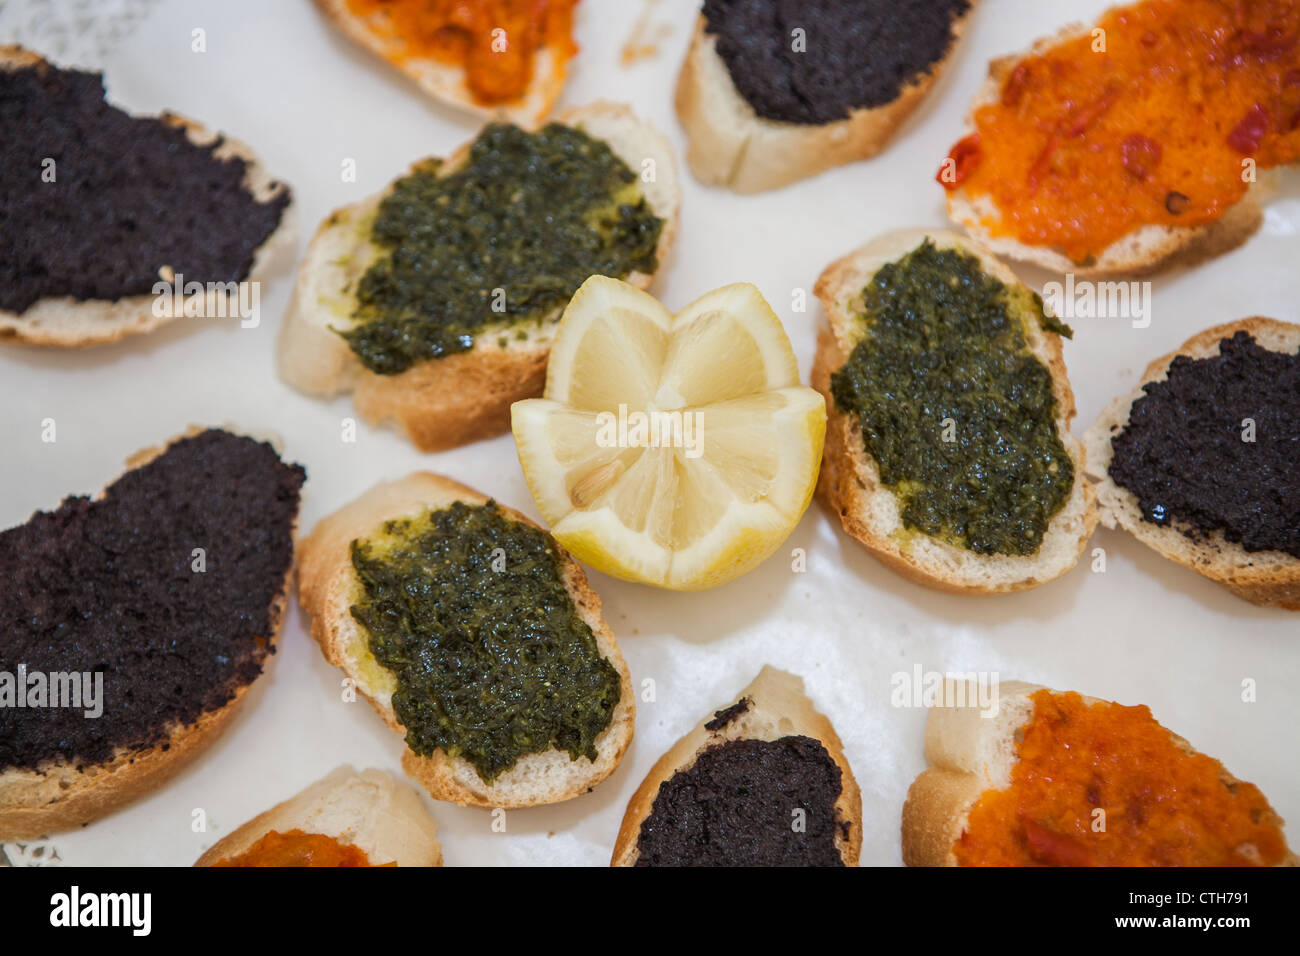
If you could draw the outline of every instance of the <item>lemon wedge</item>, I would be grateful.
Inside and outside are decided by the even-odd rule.
[[[712,291],[674,315],[650,295],[616,279],[593,275],[582,285],[565,310],[550,353],[544,398],[519,401],[512,406],[512,428],[526,482],[554,537],[577,558],[599,570],[621,578],[679,590],[697,590],[716,586],[743,574],[772,553],[787,538],[808,505],[816,484],[826,425],[825,403],[817,392],[799,383],[796,359],[780,321],[754,285],[734,284]]]

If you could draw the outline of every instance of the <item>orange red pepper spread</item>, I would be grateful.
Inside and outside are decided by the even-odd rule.
[[[351,11],[359,16],[385,15],[392,35],[400,43],[401,59],[427,58],[464,67],[468,89],[481,105],[495,105],[517,99],[525,93],[533,74],[535,54],[544,47],[551,51],[557,70],[577,51],[571,37],[573,9],[578,0],[347,0]]]
[[[950,191],[962,186],[970,196],[990,198],[998,211],[985,225],[996,235],[1013,237],[1026,244],[1058,246],[1079,263],[1143,225],[1192,226],[1214,222],[1247,192],[1248,157],[1261,169],[1300,159],[1300,5],[1293,0],[1148,0],[1107,12],[1097,25],[1105,35],[1089,32],[1020,60],[1005,76],[999,99],[975,109],[973,133],[955,145],[937,178]]]
[[[1035,712],[1017,748],[1018,757],[1008,789],[984,792],[971,811],[965,831],[952,848],[960,865],[1168,866],[1187,865],[1219,866],[1270,865],[1279,862],[1288,851],[1277,819],[1261,792],[1248,782],[1224,787],[1217,763],[1205,755],[1184,753],[1144,706],[1129,707],[1107,702],[1088,704],[1077,694],[1041,690],[1034,695]],[[1104,809],[1104,832],[1094,832],[1094,809]]]
[[[371,867],[367,855],[357,847],[343,844],[331,837],[295,829],[286,832],[270,831],[242,854],[219,861],[215,866],[223,867]]]

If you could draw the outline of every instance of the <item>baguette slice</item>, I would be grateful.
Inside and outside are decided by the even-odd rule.
[[[358,772],[346,764],[289,799],[278,804],[232,831],[202,854],[194,866],[207,867],[242,854],[273,830],[282,833],[295,830],[332,837],[365,853],[372,866],[394,863],[406,867],[443,865],[435,822],[423,806],[417,793],[390,773],[372,769]]]
[[[1057,431],[1075,463],[1075,483],[1071,496],[1050,522],[1038,552],[1033,555],[979,555],[923,534],[905,533],[897,497],[880,483],[878,466],[866,453],[857,418],[839,411],[830,393],[830,375],[847,361],[856,343],[853,313],[869,280],[884,265],[902,258],[929,237],[938,248],[958,248],[978,257],[985,272],[1010,286],[1020,285],[1016,275],[979,245],[953,232],[906,230],[885,235],[828,266],[814,288],[829,321],[821,330],[811,383],[826,399],[828,411],[826,442],[817,495],[826,507],[840,518],[846,531],[889,567],[922,584],[953,593],[994,594],[1028,589],[1059,577],[1075,565],[1098,520],[1094,490],[1084,477],[1084,447],[1070,434],[1069,424],[1075,413],[1074,397],[1066,374],[1060,337],[1027,322],[1026,342],[1051,371],[1058,412]]]
[[[449,448],[508,430],[512,403],[541,395],[545,382],[546,362],[562,307],[539,323],[510,327],[509,341],[503,348],[498,331],[486,327],[476,334],[472,350],[421,362],[396,375],[379,375],[366,368],[332,327],[347,328],[356,305],[352,290],[377,254],[362,230],[390,188],[383,193],[334,212],[319,228],[301,265],[295,292],[282,327],[279,345],[279,369],[282,379],[305,393],[327,397],[351,390],[358,412],[372,424],[393,420],[423,452]],[[650,206],[665,222],[656,252],[662,268],[675,235],[680,189],[671,148],[662,135],[636,118],[626,106],[599,102],[560,115],[556,120],[604,141],[636,172],[647,159],[654,161],[655,181],[640,184]],[[467,159],[471,143],[466,143],[447,162],[448,173]],[[625,279],[640,289],[648,288],[654,276],[634,272]],[[521,340],[515,333],[525,328],[528,334]]]
[[[932,707],[927,715],[925,749],[930,766],[912,782],[902,813],[902,856],[907,866],[958,866],[953,846],[965,829],[971,809],[985,791],[1005,789],[1010,784],[1012,770],[1017,761],[1017,735],[1031,720],[1035,709],[1031,696],[1043,687],[1023,681],[1002,681],[998,690],[998,710],[995,716],[984,717],[973,693],[954,697],[951,680],[945,682],[945,700],[969,700],[969,706]],[[1220,779],[1229,789],[1241,782],[1220,765]],[[1171,739],[1187,754],[1197,753],[1187,741],[1170,732]],[[1298,858],[1290,852],[1282,865],[1295,866]],[[1104,701],[1084,695],[1084,701],[1090,705]],[[1281,827],[1283,821],[1274,814],[1273,822]]]
[[[127,296],[117,300],[82,300],[67,296],[40,299],[21,314],[0,310],[0,342],[40,346],[83,347],[109,344],[130,335],[149,332],[181,316],[154,314],[154,294]],[[190,142],[203,146],[219,138],[222,144],[212,153],[216,159],[239,158],[246,162],[244,186],[259,203],[280,195],[287,187],[269,175],[249,147],[233,138],[207,129],[196,121],[168,112],[157,117],[162,123],[184,129]],[[289,254],[297,237],[292,199],[285,208],[277,228],[257,248],[246,282],[261,282],[280,256]],[[42,57],[18,46],[0,46],[0,70],[15,70],[46,62]],[[209,289],[205,295],[203,315],[212,316],[231,314],[224,293]],[[159,280],[172,281],[163,274]]]
[[[707,19],[700,15],[676,86],[675,106],[688,138],[687,161],[698,180],[709,185],[725,186],[738,193],[750,194],[778,188],[838,166],[875,156],[887,145],[896,130],[915,109],[952,58],[960,40],[971,8],[952,23],[953,40],[946,55],[907,84],[892,103],[874,108],[852,110],[848,118],[820,125],[783,122],[760,117],[737,89],[724,61],[717,52],[717,37],[707,32]]]
[[[766,665],[751,684],[740,693],[732,704],[708,715],[658,760],[629,802],[612,855],[611,866],[635,866],[640,853],[638,846],[642,824],[651,812],[661,785],[679,772],[690,769],[703,751],[723,743],[739,740],[771,741],[796,734],[819,740],[842,773],[842,791],[835,805],[837,821],[843,826],[835,841],[845,866],[857,866],[862,842],[862,815],[860,791],[831,721],[817,711],[805,693],[802,678]],[[707,725],[746,700],[748,708],[713,731]]]
[[[311,633],[328,660],[352,678],[386,723],[397,733],[406,735],[390,703],[396,678],[374,659],[368,647],[368,635],[350,614],[359,586],[351,561],[350,542],[377,532],[388,520],[414,516],[461,501],[471,505],[486,505],[488,498],[448,478],[421,471],[394,482],[377,485],[349,505],[320,521],[301,545],[298,576],[299,598],[312,620]],[[406,748],[402,767],[436,799],[489,808],[516,808],[563,801],[587,792],[614,770],[631,741],[636,706],[628,669],[613,635],[601,616],[599,597],[591,590],[581,567],[562,550],[567,587],[577,608],[595,636],[600,653],[612,663],[621,676],[621,696],[608,727],[594,741],[599,756],[594,762],[583,756],[573,761],[567,753],[554,748],[522,756],[516,765],[486,785],[470,762],[440,750],[425,758]],[[517,521],[537,527],[522,514],[502,506],[502,512]]]
[[[1191,266],[1228,251],[1245,242],[1263,222],[1263,212],[1254,186],[1216,221],[1202,226],[1180,227],[1146,225],[1119,239],[1088,263],[1076,263],[1056,247],[1025,244],[1011,237],[995,237],[985,223],[1001,218],[998,209],[987,196],[971,197],[961,187],[948,193],[948,215],[997,256],[1029,262],[1059,273],[1071,273],[1077,276],[1144,275],[1179,265]],[[1090,33],[1091,27],[1075,24],[1063,28],[1057,35],[1038,40],[1027,53],[991,60],[988,77],[972,103],[964,135],[974,131],[972,116],[982,105],[999,100],[1006,79],[1024,57],[1040,54],[1059,44]]]
[[[524,95],[517,101],[495,105],[485,105],[477,101],[466,82],[462,65],[445,63],[431,58],[403,56],[403,38],[396,34],[387,15],[379,11],[368,17],[356,14],[349,7],[348,0],[315,0],[317,6],[336,28],[353,41],[380,58],[415,82],[421,92],[436,101],[484,117],[499,116],[521,124],[538,123],[547,117],[565,84],[568,72],[568,60],[545,46],[535,52],[533,63],[533,73]]]
[[[1261,605],[1300,611],[1300,560],[1282,551],[1247,552],[1239,543],[1229,542],[1218,531],[1199,540],[1182,533],[1174,525],[1163,526],[1144,520],[1136,497],[1109,478],[1109,467],[1113,457],[1112,437],[1126,428],[1133,403],[1142,396],[1145,384],[1165,379],[1172,360],[1180,354],[1193,358],[1208,358],[1219,354],[1219,343],[1239,331],[1248,332],[1262,348],[1292,354],[1300,350],[1300,326],[1258,316],[1209,328],[1188,340],[1177,350],[1150,363],[1136,389],[1111,403],[1084,435],[1089,475],[1096,483],[1101,522],[1109,529],[1119,525],[1156,552],[1224,586],[1243,599]]]
[[[228,726],[239,711],[252,684],[238,686],[231,700],[216,709],[205,711],[191,724],[172,726],[167,737],[145,750],[120,749],[106,762],[96,765],[61,760],[34,770],[10,768],[0,772],[0,840],[27,838],[86,825],[162,786],[208,748]],[[264,673],[273,660],[271,653],[282,629],[292,575],[291,567],[270,609],[271,629],[264,637],[268,651],[262,666]],[[140,450],[126,460],[127,471],[140,468],[162,455],[172,443],[203,431],[196,426],[161,445]]]

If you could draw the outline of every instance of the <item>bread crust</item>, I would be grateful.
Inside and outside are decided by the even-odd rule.
[[[818,174],[828,169],[874,156],[887,145],[897,129],[919,104],[954,55],[975,2],[952,23],[953,40],[945,56],[906,84],[893,102],[876,108],[851,110],[847,119],[816,125],[791,123],[761,118],[737,90],[727,68],[716,49],[716,37],[708,33],[706,17],[698,17],[691,43],[677,81],[675,100],[676,112],[688,136],[687,161],[697,179],[708,185],[725,186],[738,193],[749,194],[778,188]]]
[[[220,707],[200,714],[194,724],[173,726],[166,739],[144,750],[119,749],[107,762],[91,765],[63,760],[49,762],[36,770],[9,768],[0,774],[0,840],[31,838],[88,824],[152,791],[168,781],[212,744],[230,723],[242,705],[252,683],[237,687],[231,700]],[[271,627],[266,639],[269,651],[277,641],[283,625],[292,577],[291,567],[271,608]],[[173,443],[203,430],[194,426],[162,445],[140,450],[127,459],[127,470],[138,469],[163,453]],[[268,652],[261,673],[268,672],[276,656]]]
[[[841,771],[842,791],[835,805],[837,821],[849,824],[848,835],[836,835],[836,845],[846,866],[858,866],[862,840],[861,794],[838,737],[828,718],[821,714],[806,695],[801,677],[765,665],[755,679],[734,699],[733,704],[747,697],[752,702],[746,711],[719,729],[711,731],[704,725],[715,718],[712,711],[657,761],[631,799],[620,827],[610,866],[634,866],[639,856],[638,842],[642,824],[651,811],[661,785],[676,774],[690,768],[704,750],[721,743],[744,739],[773,740],[792,735],[803,735],[819,740]]]
[[[365,634],[349,613],[359,586],[351,563],[350,542],[374,533],[388,520],[413,516],[460,501],[473,505],[486,504],[487,497],[448,478],[419,471],[397,481],[375,486],[349,505],[321,520],[300,546],[298,581],[300,603],[311,618],[311,635],[329,661],[356,681],[356,686],[393,731],[406,736],[390,702],[396,679],[370,656]],[[560,802],[585,793],[614,771],[629,746],[634,727],[635,699],[628,669],[612,632],[601,616],[599,598],[589,587],[583,569],[561,548],[566,586],[581,616],[595,635],[599,651],[619,671],[621,694],[609,726],[594,740],[599,755],[594,762],[583,756],[575,760],[555,748],[522,756],[514,767],[486,785],[472,765],[462,757],[450,757],[440,749],[426,757],[405,749],[402,768],[436,799],[484,808],[513,808]],[[519,512],[500,505],[509,519],[539,527]]]
[[[917,867],[958,866],[952,847],[963,831],[971,809],[985,790],[976,774],[956,772],[939,767],[930,767],[921,773],[910,787],[902,812],[902,857],[905,865]]]
[[[562,307],[528,327],[524,341],[515,338],[523,326],[486,327],[476,334],[474,348],[462,353],[423,361],[396,375],[380,375],[367,369],[330,325],[350,321],[353,299],[342,290],[358,280],[373,259],[373,250],[364,239],[368,219],[392,186],[391,182],[383,193],[336,211],[319,228],[301,265],[293,297],[281,329],[278,362],[281,378],[306,394],[329,396],[351,391],[359,414],[373,426],[391,421],[422,451],[442,450],[508,431],[512,403],[543,394],[546,362]],[[641,170],[644,159],[654,160],[655,181],[641,184],[647,200],[664,223],[656,250],[660,269],[666,261],[676,234],[680,190],[672,150],[659,132],[638,120],[627,106],[602,102],[563,112],[555,120],[606,141],[633,170]],[[461,146],[447,161],[449,171],[467,159],[472,141]],[[642,290],[649,287],[655,276],[634,272],[624,280]]]
[[[415,83],[420,92],[436,101],[481,117],[503,117],[517,123],[530,124],[541,122],[549,115],[567,80],[568,58],[558,58],[549,48],[541,47],[534,56],[533,73],[524,95],[516,101],[497,105],[483,105],[476,100],[465,81],[465,69],[459,65],[443,63],[430,58],[403,57],[400,39],[385,31],[387,17],[381,12],[368,18],[356,15],[348,7],[348,0],[315,0],[316,6],[331,23],[347,37],[383,60]]]
[[[984,221],[997,216],[997,209],[984,197],[975,202],[960,187],[947,193],[948,215],[996,255],[1029,262],[1052,271],[1090,277],[1147,275],[1176,266],[1193,266],[1235,248],[1251,237],[1263,222],[1263,213],[1255,187],[1249,188],[1242,200],[1228,209],[1218,220],[1204,225],[1187,227],[1146,225],[1117,240],[1090,261],[1077,264],[1058,247],[1029,245],[1013,238],[994,236]],[[1025,57],[1041,54],[1059,44],[1090,33],[1092,27],[1072,23],[1054,35],[1040,39],[1027,52],[991,60],[988,77],[972,102],[963,136],[975,131],[972,116],[983,105],[998,100],[1007,77]]]
[[[938,230],[902,230],[881,237],[826,267],[814,288],[828,319],[820,330],[811,383],[826,399],[828,419],[822,466],[817,487],[817,498],[874,557],[915,582],[947,592],[982,595],[1007,593],[1039,586],[1072,569],[1098,522],[1095,491],[1085,478],[1085,453],[1082,444],[1070,434],[1069,425],[1076,408],[1066,372],[1060,336],[1032,328],[1027,334],[1028,344],[1049,369],[1058,410],[1057,431],[1075,464],[1075,482],[1069,499],[1051,521],[1038,554],[1026,556],[980,556],[923,534],[903,534],[892,492],[881,484],[877,465],[867,454],[855,416],[838,411],[830,391],[830,375],[844,365],[856,344],[851,309],[868,281],[881,265],[904,256],[928,237],[939,246],[964,249],[979,257],[983,270],[1010,286],[1021,285],[1015,275],[978,244],[953,232]]]
[[[372,769],[359,772],[344,764],[296,795],[272,807],[232,831],[203,853],[193,866],[208,867],[243,853],[269,833],[296,830],[333,837],[344,845],[353,845],[364,852],[371,865],[426,866],[435,867],[444,865],[435,823],[413,790],[390,773]]]
[[[1032,695],[1045,687],[1021,681],[1002,682],[999,691],[999,706],[1007,710],[1006,716],[985,718],[976,705],[957,707],[932,707],[927,715],[925,752],[931,765],[911,785],[902,813],[902,857],[907,866],[959,866],[953,847],[964,830],[972,808],[985,791],[1005,789],[1010,784],[1012,770],[1018,759],[1015,754],[1016,734],[1033,717]],[[1230,789],[1242,782],[1215,760],[1222,783]],[[1167,730],[1176,745],[1188,755],[1198,753],[1186,740]],[[1290,850],[1279,866],[1296,866],[1300,861]],[[1281,827],[1284,821],[1274,812],[1269,822]],[[1099,698],[1084,696],[1086,704],[1107,703]]]
[[[1172,525],[1162,526],[1143,520],[1136,496],[1111,480],[1108,469],[1113,458],[1112,437],[1127,427],[1133,402],[1142,397],[1145,384],[1166,379],[1170,363],[1179,355],[1200,359],[1218,355],[1220,342],[1241,330],[1252,335],[1260,346],[1275,351],[1295,353],[1300,347],[1300,325],[1257,316],[1219,325],[1198,333],[1173,352],[1152,361],[1135,389],[1111,403],[1083,436],[1088,452],[1088,475],[1096,484],[1101,520],[1107,528],[1121,527],[1159,554],[1229,589],[1237,596],[1258,605],[1300,611],[1300,560],[1280,551],[1248,552],[1238,543],[1229,542],[1217,531],[1198,542]]]
[[[119,751],[106,763],[81,767],[64,761],[48,764],[37,770],[18,770],[11,768],[0,774],[0,841],[38,837],[53,832],[77,828],[98,819],[163,785],[205,750],[229,724],[241,706],[249,685],[237,689],[235,697],[221,708],[203,713],[193,725],[173,728],[165,741],[141,752]]]
[[[154,294],[144,294],[109,300],[82,300],[67,296],[41,298],[21,314],[0,310],[0,343],[60,347],[89,347],[109,344],[135,334],[148,333],[182,316],[153,315]],[[213,154],[216,159],[240,158],[247,164],[243,184],[258,202],[264,202],[286,191],[286,185],[270,176],[251,149],[241,141],[211,130],[195,121],[169,111],[154,117],[167,125],[183,129],[191,143],[204,146],[219,138],[223,141]],[[275,230],[259,245],[245,282],[262,282],[281,255],[288,255],[296,239],[295,208],[291,197]],[[46,62],[42,57],[18,46],[0,46],[0,70],[14,70]],[[217,315],[220,308],[229,309],[218,292],[206,293],[204,315]]]

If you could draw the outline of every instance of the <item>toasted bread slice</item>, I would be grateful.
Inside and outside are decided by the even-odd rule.
[[[145,749],[118,748],[106,762],[91,764],[79,759],[60,759],[44,763],[36,769],[10,767],[0,772],[0,840],[33,837],[52,832],[83,826],[140,797],[168,781],[212,744],[237,714],[252,683],[244,683],[234,689],[232,697],[222,705],[202,712],[192,723],[167,727],[165,737]],[[263,670],[271,664],[273,650],[283,624],[292,572],[289,567],[269,609],[270,632],[259,636],[263,649],[259,667]],[[141,450],[126,460],[128,470],[139,469],[165,453],[173,443],[200,433],[202,429],[192,428],[161,446]],[[107,708],[101,719],[111,722],[113,715]],[[182,543],[187,554],[192,541]]]
[[[347,0],[315,0],[317,6],[337,29],[364,48],[381,58],[415,82],[421,92],[438,102],[481,116],[503,117],[521,125],[537,124],[549,115],[567,80],[568,58],[547,47],[540,48],[534,55],[532,76],[524,95],[516,101],[495,105],[480,103],[467,85],[463,66],[441,62],[433,58],[408,56],[404,52],[404,38],[397,34],[389,16],[381,10],[367,17],[353,12]]]
[[[958,866],[953,847],[964,831],[972,808],[985,791],[1007,789],[1016,763],[1018,736],[1034,715],[1033,695],[1043,687],[1022,681],[1003,681],[998,688],[997,714],[985,717],[974,693],[952,694],[953,681],[946,682],[944,699],[969,702],[962,706],[938,706],[931,708],[927,716],[925,750],[930,766],[912,782],[902,813],[902,856],[907,866]],[[1230,789],[1240,782],[1219,765],[1221,783]],[[1182,752],[1197,753],[1185,740],[1170,732],[1169,736]],[[1297,865],[1296,855],[1289,852],[1283,865]],[[1084,696],[1086,704],[1104,703],[1101,699]],[[1274,814],[1271,821],[1280,827],[1283,821]]]
[[[906,230],[884,235],[827,267],[814,289],[825,310],[828,324],[821,329],[811,384],[826,397],[828,412],[827,434],[817,496],[842,521],[845,530],[888,566],[923,585],[957,593],[992,594],[1028,589],[1058,577],[1073,567],[1098,521],[1094,491],[1084,477],[1084,448],[1068,431],[1076,407],[1065,369],[1060,338],[1032,321],[1024,322],[1027,345],[1051,372],[1057,407],[1057,432],[1075,464],[1075,483],[1069,499],[1051,520],[1038,551],[1031,555],[980,555],[921,533],[906,534],[897,497],[881,483],[876,462],[867,455],[857,417],[839,411],[830,393],[830,376],[847,361],[856,343],[853,311],[860,306],[862,291],[881,266],[900,259],[928,238],[939,248],[959,248],[977,257],[986,273],[1013,287],[1020,285],[1014,273],[977,244],[953,232]]]
[[[20,314],[0,309],[0,341],[39,346],[80,347],[109,344],[130,335],[149,332],[181,316],[154,313],[154,294],[128,296],[117,300],[83,300],[68,296],[41,299]],[[202,124],[172,113],[165,113],[157,118],[167,125],[183,128],[192,144],[205,145],[218,139],[222,141],[212,154],[216,159],[239,158],[246,163],[244,186],[257,202],[264,202],[283,194],[288,187],[271,177],[248,146],[239,141],[205,128]],[[278,257],[292,249],[296,236],[293,200],[289,201],[275,230],[258,247],[245,282],[263,281]],[[15,70],[47,62],[41,56],[17,46],[0,46],[0,70]],[[203,316],[232,315],[225,293],[209,288],[204,297]],[[182,262],[160,269],[160,281],[171,282],[176,270],[183,269]]]
[[[717,51],[717,38],[708,32],[706,18],[700,15],[676,86],[675,106],[688,138],[687,161],[697,179],[706,184],[724,186],[738,193],[750,194],[781,187],[841,165],[869,158],[884,149],[899,126],[916,108],[953,57],[973,5],[951,24],[953,39],[944,57],[907,83],[893,102],[873,108],[852,110],[848,118],[824,124],[804,124],[776,121],[759,116],[736,88],[727,66]]]
[[[345,764],[294,796],[251,819],[218,841],[197,860],[194,866],[207,867],[241,855],[269,833],[297,831],[331,837],[346,846],[353,846],[365,853],[370,865],[442,866],[442,856],[435,823],[422,804],[417,793],[390,773],[372,769],[359,772]]]
[[[441,450],[508,430],[512,402],[541,395],[545,381],[546,361],[562,307],[539,322],[510,326],[504,344],[499,329],[485,328],[476,333],[472,350],[420,362],[396,375],[378,375],[365,367],[334,328],[348,328],[356,306],[353,288],[377,255],[364,230],[386,192],[335,212],[320,227],[301,266],[294,296],[283,324],[279,344],[279,371],[286,382],[311,395],[330,396],[351,390],[360,415],[373,424],[393,420],[422,451]],[[604,141],[634,170],[642,170],[644,160],[654,160],[654,181],[640,183],[648,202],[664,223],[656,253],[662,268],[675,235],[680,189],[671,148],[662,135],[636,118],[626,106],[601,103],[566,112],[556,120]],[[470,144],[465,144],[447,162],[448,173],[468,159]],[[648,288],[654,276],[634,272],[625,279],[640,289]]]
[[[835,803],[835,846],[846,866],[857,866],[862,842],[862,815],[860,791],[833,726],[805,694],[802,678],[765,665],[755,680],[738,695],[735,702],[706,717],[658,760],[629,802],[612,855],[611,866],[636,866],[640,854],[639,843],[643,822],[650,816],[661,786],[679,772],[691,769],[703,752],[730,742],[744,740],[773,741],[792,736],[805,736],[820,742],[841,773],[841,791]],[[730,798],[743,803],[745,796],[731,793]]]
[[[423,472],[375,486],[355,501],[321,521],[301,545],[298,579],[300,601],[312,620],[311,633],[329,662],[345,671],[393,731],[406,735],[391,705],[397,679],[375,660],[368,647],[368,634],[350,613],[360,587],[351,560],[350,543],[377,532],[388,521],[447,507],[458,501],[473,505],[486,505],[488,498],[445,477]],[[521,756],[517,763],[488,785],[468,760],[437,749],[431,756],[419,756],[408,748],[403,755],[403,768],[436,799],[489,808],[524,807],[567,800],[591,789],[614,770],[629,745],[634,728],[635,702],[628,670],[613,634],[601,616],[599,598],[589,587],[582,568],[561,550],[567,588],[578,611],[595,636],[599,652],[618,670],[621,680],[621,695],[608,727],[595,739],[598,759],[571,759],[568,753],[554,748]],[[521,513],[502,507],[508,518],[537,527]]]
[[[1150,225],[1139,228],[1111,244],[1089,262],[1076,263],[1056,247],[1025,244],[1014,238],[994,236],[987,224],[1000,218],[999,211],[987,196],[972,197],[961,187],[947,193],[949,216],[997,256],[1029,262],[1060,273],[1071,273],[1077,276],[1144,275],[1177,265],[1193,265],[1235,248],[1253,235],[1264,219],[1255,186],[1215,222],[1201,226],[1181,227]],[[1007,78],[1024,57],[1039,54],[1061,43],[1091,33],[1091,27],[1075,24],[1063,28],[1058,34],[1038,40],[1027,53],[1004,57],[990,61],[988,78],[975,97],[968,117],[986,103],[998,101]],[[975,129],[969,121],[967,134]]]
[[[1101,521],[1108,529],[1119,525],[1156,552],[1220,584],[1251,603],[1300,611],[1300,560],[1282,551],[1247,552],[1239,543],[1227,541],[1221,532],[1191,538],[1174,525],[1159,525],[1143,519],[1136,496],[1110,479],[1109,467],[1113,457],[1112,437],[1126,428],[1133,402],[1142,397],[1145,384],[1165,379],[1171,362],[1180,354],[1195,359],[1217,356],[1220,342],[1240,331],[1248,332],[1260,346],[1268,350],[1295,354],[1300,348],[1300,326],[1258,316],[1209,328],[1188,340],[1177,350],[1150,363],[1136,389],[1111,403],[1084,435],[1089,476],[1096,482]]]

